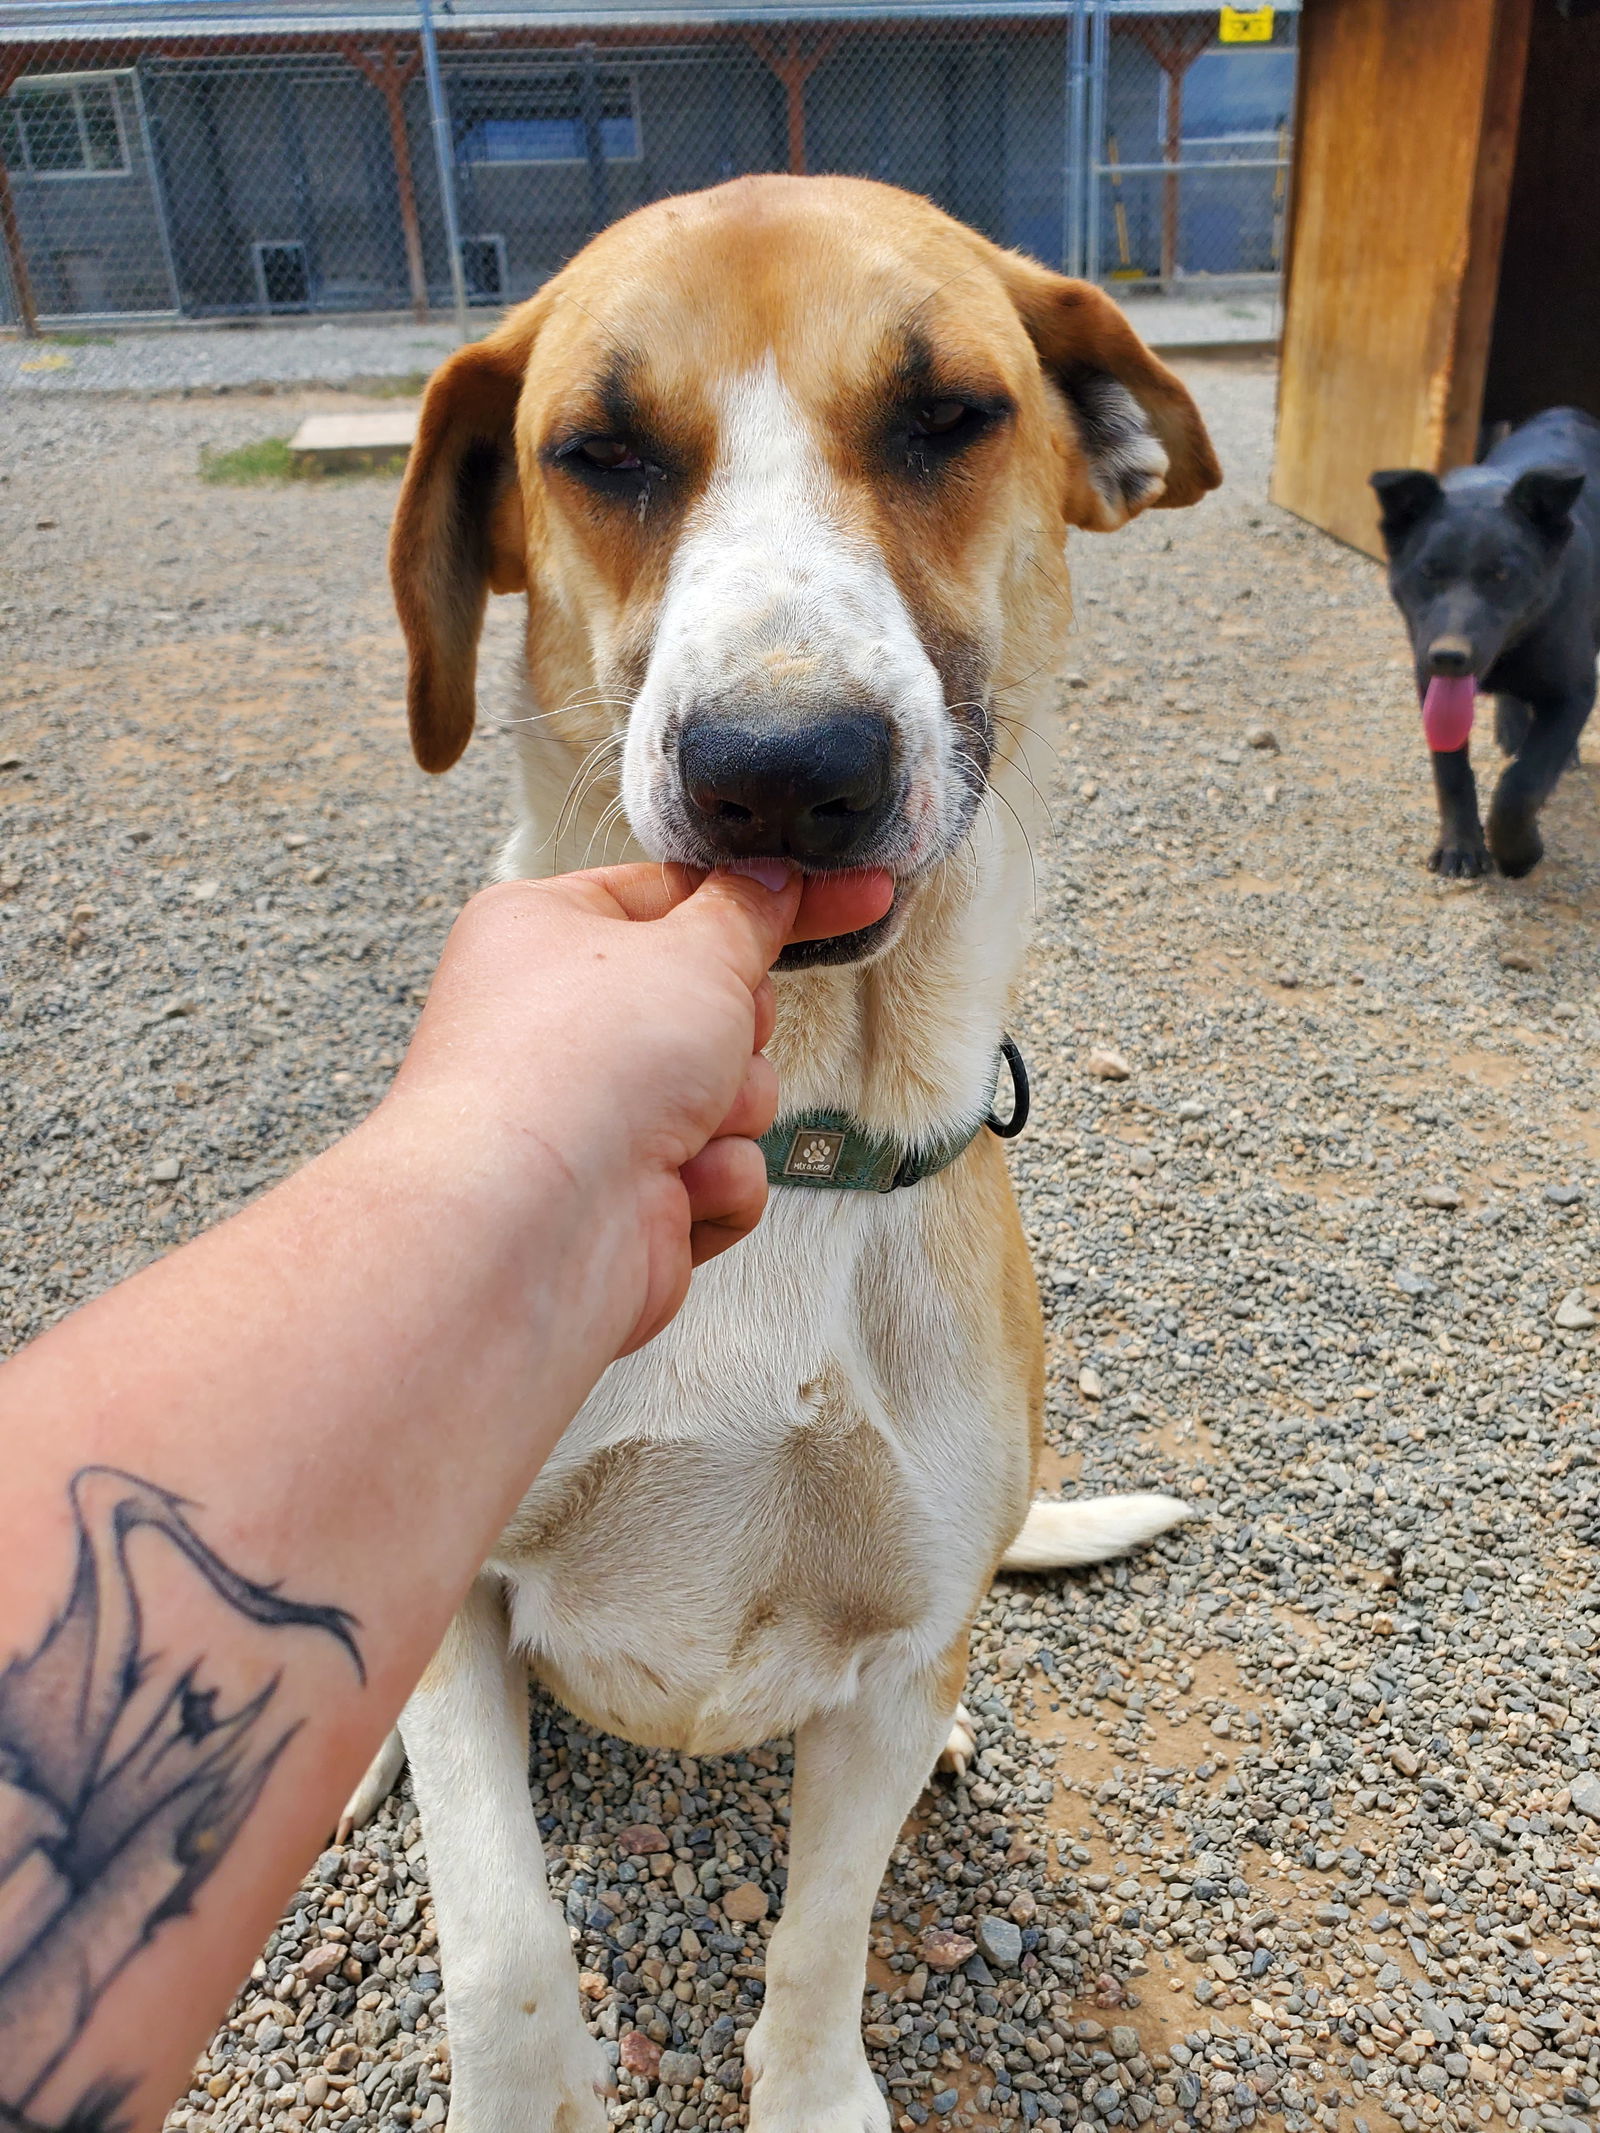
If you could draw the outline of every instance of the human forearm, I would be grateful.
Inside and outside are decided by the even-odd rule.
[[[0,1621],[5,1649],[39,1661],[0,1678],[0,1834],[0,2102],[53,2127],[96,2079],[135,2080],[134,2124],[154,2123],[270,1925],[283,1893],[395,1716],[513,1501],[626,1329],[614,1327],[604,1228],[556,1183],[546,1194],[548,1252],[533,1269],[519,1225],[497,1215],[504,1182],[472,1175],[477,1160],[456,1135],[446,1178],[422,1121],[398,1108],[369,1124],[258,1206],[89,1307],[0,1372],[0,1438],[11,1450],[0,1520]],[[6,1830],[66,1809],[68,1877],[83,1880],[77,1918],[53,1908],[40,1853],[21,1846],[8,1891]],[[155,1723],[167,1773],[192,1780],[152,1822],[147,1794],[121,1799],[110,1776],[145,1723]],[[67,1601],[79,1552],[94,1566],[96,1589],[42,1657],[39,1650]],[[101,1673],[128,1660],[149,1673],[137,1695],[98,1683],[77,1633],[94,1629]],[[96,2006],[75,2036],[79,1941],[87,1941]],[[179,1833],[197,1816],[204,1877],[188,1888]],[[131,1959],[161,1906],[178,1896],[191,1908]],[[118,1850],[90,1865],[94,1823],[110,1821]],[[226,1750],[235,1766],[220,1794],[205,1773]],[[248,1591],[271,1587],[278,1621]],[[268,1781],[247,1795],[282,1742]]]

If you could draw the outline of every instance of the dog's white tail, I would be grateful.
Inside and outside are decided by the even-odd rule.
[[[1117,1557],[1192,1516],[1190,1505],[1159,1493],[1130,1493],[1083,1500],[1034,1502],[1022,1528],[1001,1561],[1000,1570],[1041,1571],[1096,1563]]]

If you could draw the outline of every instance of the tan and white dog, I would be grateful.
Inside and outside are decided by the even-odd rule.
[[[410,732],[424,768],[446,770],[471,735],[477,640],[488,591],[526,594],[526,700],[516,727],[524,812],[505,869],[530,876],[597,856],[620,816],[633,854],[700,864],[772,854],[807,868],[887,867],[898,885],[890,913],[864,932],[784,953],[773,1045],[787,1112],[832,1108],[909,1150],[971,1130],[984,1115],[1031,899],[1019,733],[1038,712],[1069,620],[1066,528],[1114,529],[1147,505],[1191,505],[1221,477],[1193,402],[1102,293],[999,249],[921,200],[870,182],[771,176],[649,206],[618,224],[431,382],[393,533],[392,574],[410,653]],[[756,2133],[882,2133],[890,2121],[858,2030],[870,1914],[893,1841],[941,1753],[960,1763],[973,1747],[960,1702],[970,1621],[997,1566],[1039,1569],[1112,1557],[1184,1515],[1160,1495],[1028,1506],[1042,1420],[1042,1326],[1024,1238],[999,1145],[981,1131],[958,1161],[902,1191],[775,1190],[757,1235],[700,1272],[675,1324],[606,1374],[512,1522],[401,1721],[425,1834],[448,1999],[455,2133],[585,2133],[604,2124],[608,2069],[580,2017],[570,1931],[549,1896],[527,1780],[528,1671],[588,1723],[636,1742],[701,1755],[795,1737],[787,1903],[767,1951],[765,2004],[747,2046]],[[394,1740],[351,1803],[351,1821],[371,1812],[400,1767]]]

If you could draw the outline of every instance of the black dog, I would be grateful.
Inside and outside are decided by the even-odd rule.
[[[1528,874],[1544,853],[1535,819],[1576,747],[1595,700],[1600,633],[1600,423],[1577,410],[1557,407],[1530,419],[1493,448],[1479,465],[1438,477],[1417,469],[1374,473],[1392,593],[1410,632],[1441,821],[1440,843],[1428,862],[1435,871],[1452,876],[1482,875],[1494,860],[1509,877]],[[1475,691],[1497,696],[1496,738],[1511,758],[1490,806],[1486,848],[1467,743]]]

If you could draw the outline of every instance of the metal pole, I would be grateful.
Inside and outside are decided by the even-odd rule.
[[[174,313],[182,315],[183,301],[174,248],[171,237],[165,179],[157,151],[155,137],[145,102],[138,70],[136,65],[130,72],[129,81],[137,118],[141,143],[147,166],[164,262],[167,269]]]
[[[609,220],[607,171],[603,134],[603,111],[595,44],[586,40],[574,48],[578,66],[579,103],[589,177],[591,235],[597,234]]]
[[[468,338],[468,303],[455,186],[455,151],[436,45],[431,0],[418,0],[419,23],[425,76],[434,141],[442,211],[450,268],[451,284],[458,337],[464,343]]]
[[[1089,0],[1091,19],[1089,106],[1087,161],[1088,176],[1084,274],[1087,279],[1098,282],[1101,271],[1101,179],[1106,129],[1106,107],[1110,36],[1109,23],[1102,0]]]
[[[1083,275],[1087,136],[1087,27],[1086,0],[1073,0],[1067,31],[1066,95],[1067,99],[1066,160],[1063,188],[1063,269],[1071,276]]]

